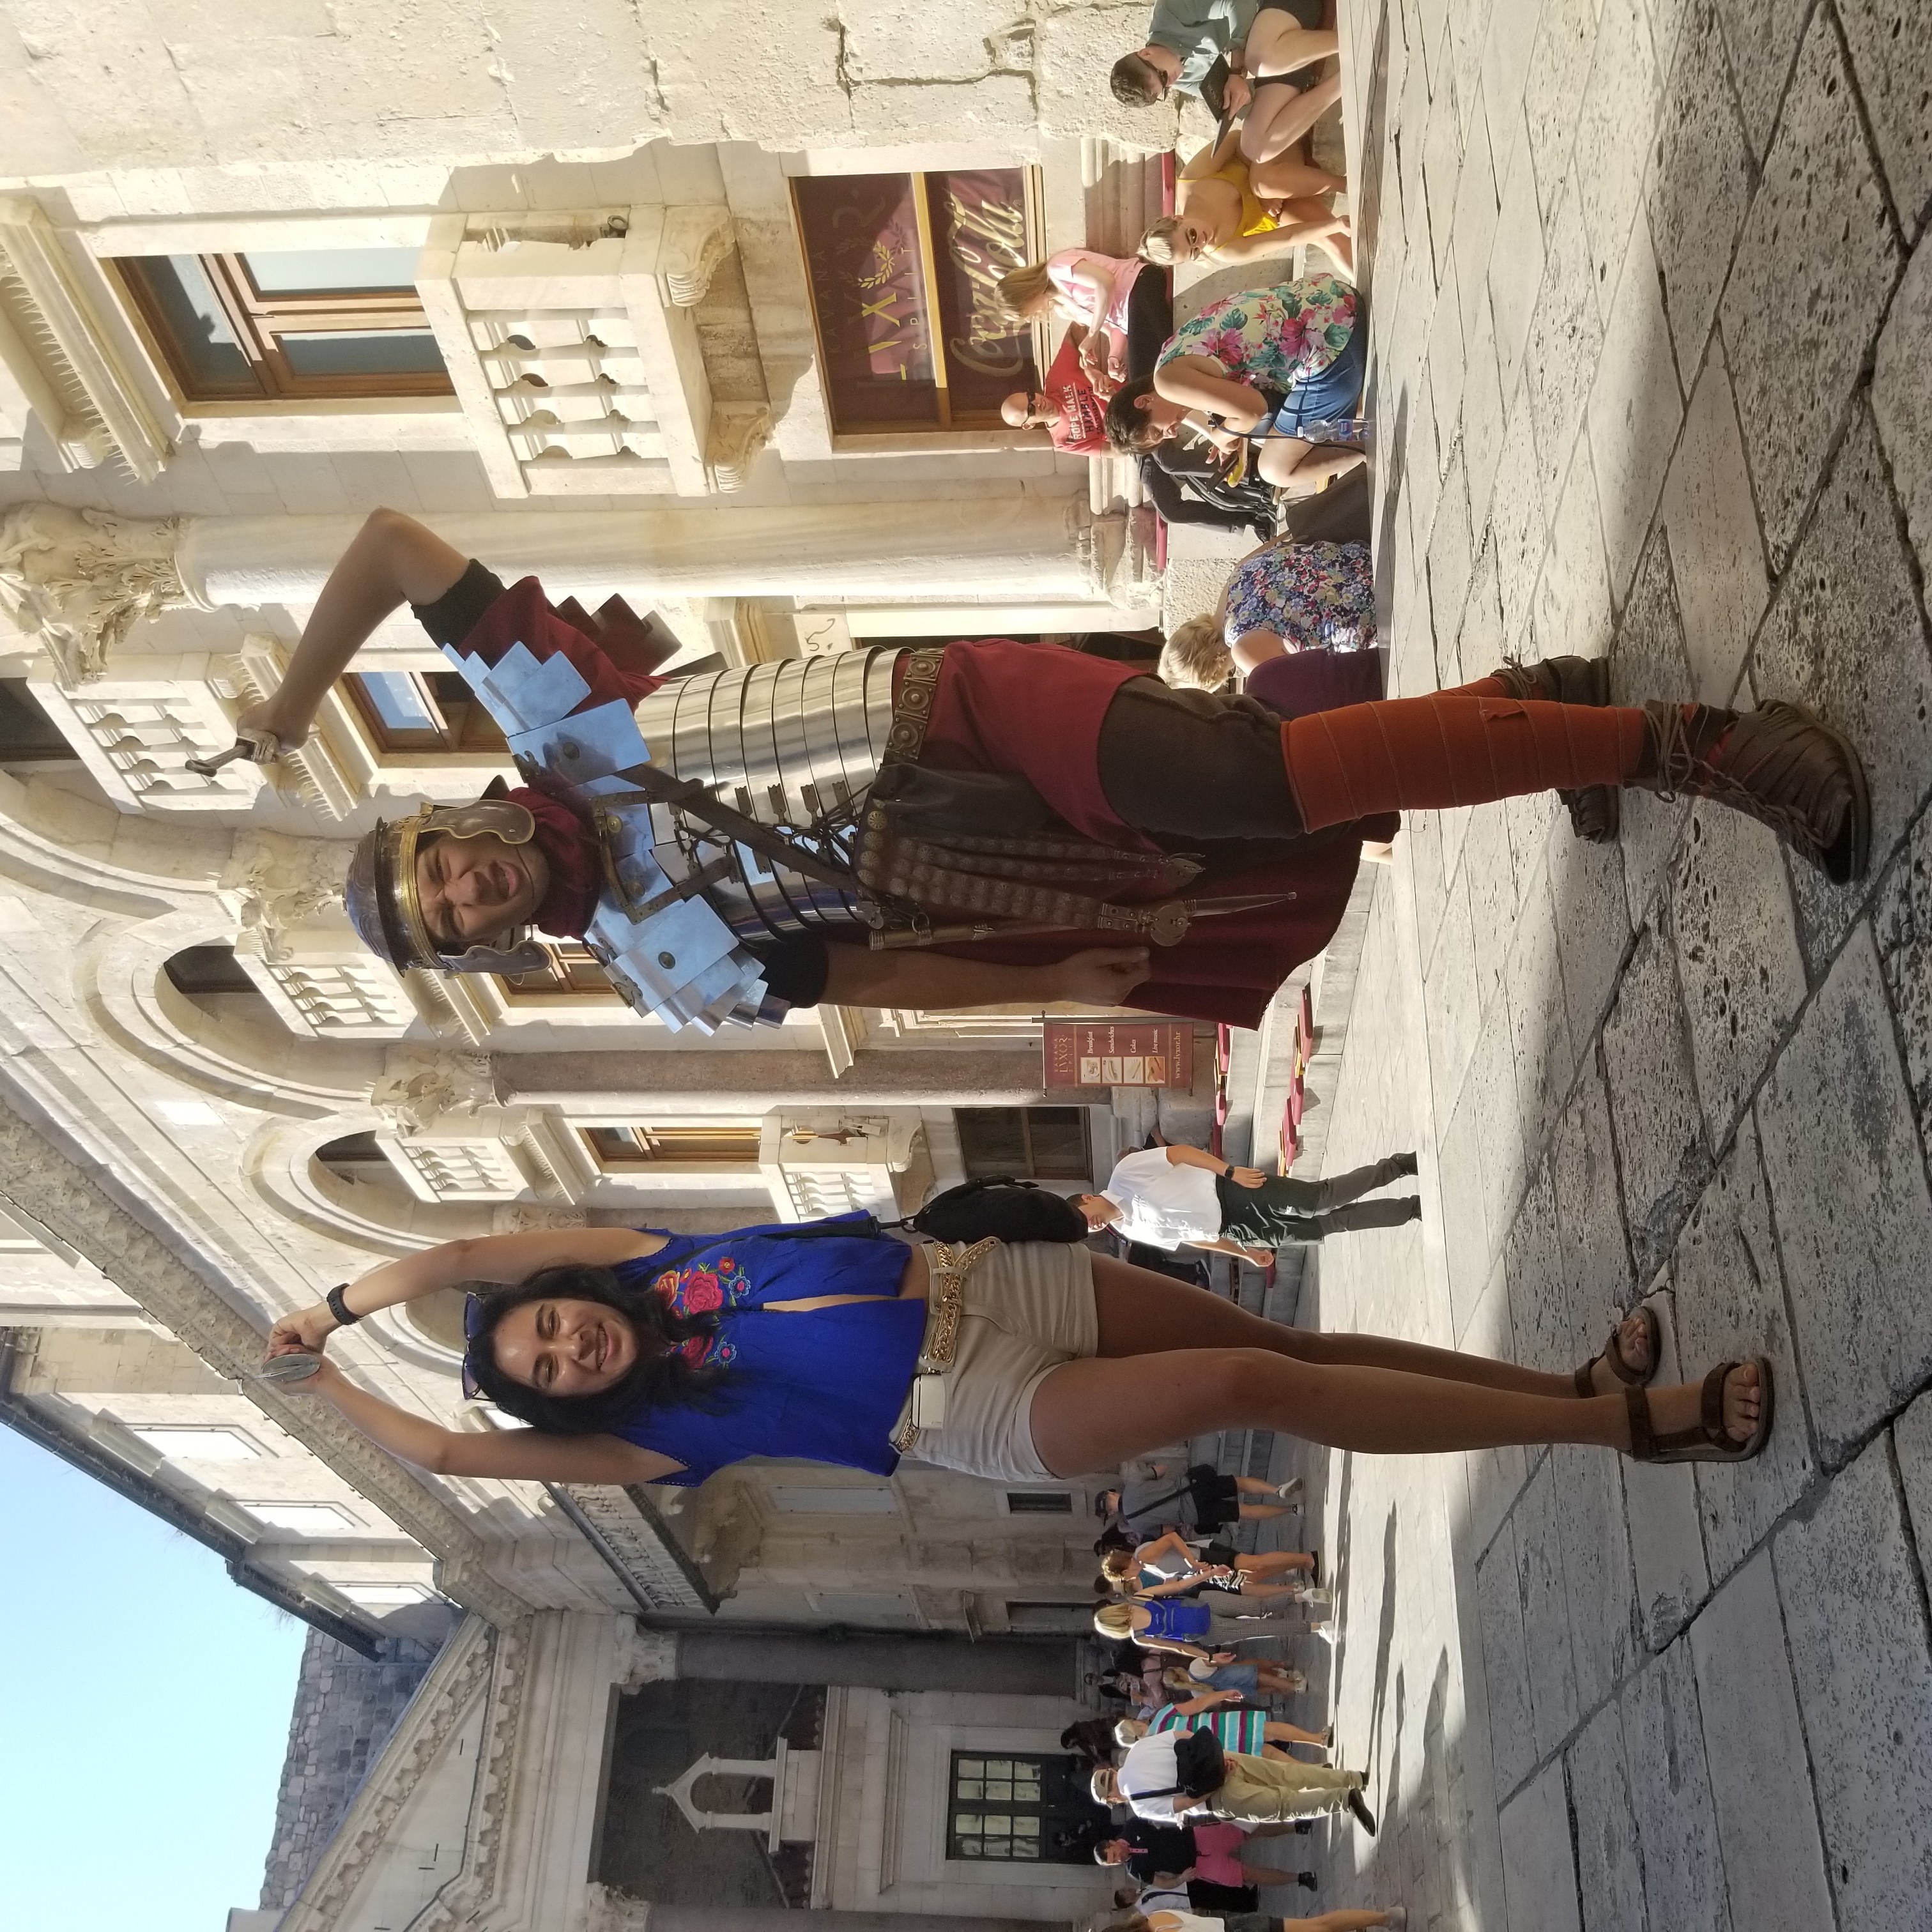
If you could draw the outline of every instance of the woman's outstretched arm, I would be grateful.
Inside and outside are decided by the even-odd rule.
[[[414,519],[382,508],[371,512],[325,582],[280,686],[267,700],[244,712],[238,722],[244,729],[271,734],[286,747],[302,745],[324,696],[377,626],[406,602],[418,604],[432,603],[452,588],[466,567],[467,559]]]
[[[316,1375],[303,1381],[284,1384],[280,1392],[290,1396],[310,1395],[328,1402],[358,1430],[388,1453],[430,1473],[452,1476],[610,1484],[655,1482],[680,1472],[684,1465],[612,1436],[560,1436],[524,1428],[474,1432],[449,1430],[406,1412],[351,1383],[337,1366],[325,1360]]]
[[[572,1264],[607,1267],[649,1255],[663,1245],[663,1237],[628,1228],[582,1228],[485,1237],[446,1243],[382,1264],[346,1287],[343,1298],[352,1314],[360,1316],[466,1282],[514,1282],[548,1268]],[[293,1352],[318,1352],[340,1324],[323,1302],[278,1320],[271,1331],[267,1352],[271,1355]]]

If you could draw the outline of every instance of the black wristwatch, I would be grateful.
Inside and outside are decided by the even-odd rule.
[[[350,1284],[345,1282],[332,1288],[325,1298],[326,1304],[339,1325],[344,1327],[353,1325],[362,1318],[348,1307],[344,1298],[346,1289]]]
[[[1225,1165],[1222,1177],[1232,1180],[1235,1170],[1234,1164],[1231,1161]]]

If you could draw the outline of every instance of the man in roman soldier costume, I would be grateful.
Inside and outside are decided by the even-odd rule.
[[[1836,881],[1860,877],[1868,862],[1869,801],[1858,756],[1838,734],[1783,703],[1738,714],[1698,704],[1606,705],[1598,667],[1568,658],[1504,670],[1459,690],[1283,718],[1248,698],[1171,689],[1125,664],[1064,649],[992,639],[770,663],[679,679],[656,676],[648,630],[615,598],[594,617],[527,578],[511,587],[406,516],[376,512],[330,574],[279,691],[240,720],[250,756],[300,744],[323,694],[374,628],[405,600],[506,734],[524,786],[380,826],[358,843],[348,878],[348,911],[363,940],[398,969],[518,973],[541,963],[531,932],[583,939],[626,1000],[676,1028],[770,1022],[814,1003],[940,1008],[1055,999],[1114,1004],[1254,1027],[1287,973],[1326,945],[1346,903],[1364,838],[1388,836],[1394,812],[1470,804],[1544,790],[1626,787],[1714,799],[1762,821]]]

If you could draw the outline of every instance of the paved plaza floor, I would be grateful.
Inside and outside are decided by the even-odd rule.
[[[1580,845],[1552,800],[1414,817],[1375,889],[1324,1152],[1330,1170],[1412,1145],[1421,1150],[1425,1222],[1332,1243],[1300,1312],[1328,1328],[1384,1330],[1568,1370],[1641,1298],[1660,1313],[1670,1370],[1760,1352],[1775,1364],[1778,1418],[1768,1453],[1745,1468],[1645,1469],[1581,1449],[1402,1460],[1301,1453],[1344,1603],[1333,1694],[1346,1761],[1369,1766],[1382,1834],[1323,1826],[1324,1904],[1406,1902],[1412,1926],[1548,1932],[1883,1932],[1932,1924],[1932,1675],[1925,1586],[1932,1519],[1932,1200],[1926,1173],[1932,1088],[1932,672],[1924,596],[1932,537],[1932,34],[1910,0],[1342,0],[1346,102],[1372,319],[1382,608],[1397,695],[1478,676],[1506,656],[1607,656],[1618,697],[1793,698],[1825,713],[1862,748],[1874,782],[1874,865],[1861,886],[1831,890],[1742,818],[1626,795],[1620,844]]]

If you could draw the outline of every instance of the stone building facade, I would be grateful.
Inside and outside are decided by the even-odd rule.
[[[340,892],[354,838],[404,802],[471,796],[503,760],[435,684],[443,664],[406,621],[384,626],[308,746],[274,768],[187,769],[229,742],[236,711],[275,686],[327,568],[368,511],[408,509],[509,578],[530,569],[589,603],[620,592],[675,644],[668,669],[759,662],[891,639],[1136,628],[1159,612],[1151,534],[1120,466],[1064,459],[998,425],[996,384],[1022,387],[1047,344],[992,326],[984,291],[1006,263],[1076,242],[1124,254],[1159,203],[1172,113],[1118,110],[1103,70],[1140,32],[1139,7],[761,4],[674,10],[470,4],[120,8],[112,24],[11,0],[0,6],[0,1412],[220,1550],[236,1576],[316,1624],[310,1665],[388,1685],[435,1659],[379,1750],[394,1701],[332,1732],[319,1682],[302,1706],[260,1925],[676,1924],[734,1932],[796,1904],[932,1928],[1071,1918],[1102,1897],[1091,1865],[970,1862],[953,1826],[959,1763],[1034,1762],[1081,1708],[1073,1643],[1092,1568],[1090,1484],[1008,1488],[909,1466],[890,1480],[806,1466],[743,1466],[688,1495],[431,1478],[389,1461],[326,1413],[248,1379],[268,1323],[385,1258],[460,1234],[618,1222],[700,1230],[862,1205],[896,1212],[989,1160],[1075,1186],[1145,1132],[1148,1096],[1046,1092],[1036,1012],[822,1010],[770,1032],[699,1040],[632,1017],[566,946],[535,982],[441,984],[380,966],[348,932]],[[757,1882],[728,1912],[586,1877],[625,1868],[618,1740],[670,1720],[633,1702],[653,1685],[793,1686],[815,1728],[745,1800],[771,1827],[652,1824],[668,1860],[756,1840]],[[826,265],[842,220],[895,195],[908,226],[901,290],[927,328],[915,407],[879,394],[892,362]],[[335,1346],[368,1386],[439,1419],[458,1413],[459,1311],[432,1305],[376,1317]]]

